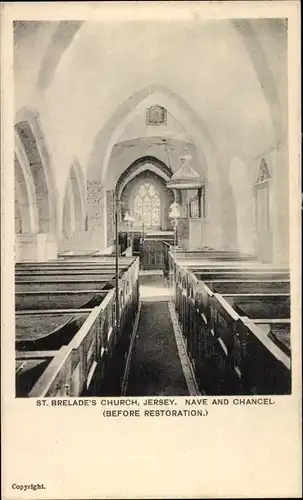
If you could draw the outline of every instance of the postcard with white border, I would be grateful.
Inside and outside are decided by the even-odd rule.
[[[3,496],[5,500],[66,500],[196,498],[301,498],[301,217],[302,205],[300,165],[300,5],[298,1],[150,2],[1,2],[1,138],[2,366]]]

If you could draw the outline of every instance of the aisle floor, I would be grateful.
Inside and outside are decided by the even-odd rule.
[[[136,337],[132,353],[126,393],[129,396],[143,396],[162,395],[169,396],[189,394],[186,380],[183,371],[177,347],[174,330],[168,305],[169,291],[162,275],[140,275],[140,294],[141,308]]]

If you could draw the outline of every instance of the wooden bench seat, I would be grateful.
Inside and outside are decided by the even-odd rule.
[[[231,270],[210,270],[208,269],[203,272],[194,272],[191,270],[198,279],[206,282],[213,280],[253,280],[288,280],[291,278],[288,271],[283,272],[275,270],[270,271],[261,269],[251,270],[245,271],[237,269]]]
[[[287,356],[291,356],[291,344],[290,340],[291,324],[291,320],[283,318],[279,319],[265,318],[254,318],[253,323],[261,328],[275,344],[283,350]]]
[[[15,307],[16,311],[25,310],[45,309],[86,308],[92,308],[100,304],[107,293],[107,291],[90,290],[80,290],[78,291],[58,291],[30,292],[19,292],[15,294]]]
[[[29,268],[15,269],[15,276],[26,274],[38,275],[41,274],[57,274],[66,273],[85,274],[83,273],[90,274],[115,274],[115,267],[113,266],[102,267],[96,266],[69,266],[65,267],[65,266],[56,267],[52,266],[53,267]],[[128,269],[124,267],[119,267],[119,272],[122,273]]]
[[[45,272],[39,275],[28,273],[15,276],[16,282],[25,282],[29,281],[36,282],[54,282],[62,280],[77,281],[85,281],[90,280],[90,282],[94,281],[105,282],[110,281],[115,278],[115,273],[98,274],[94,273],[92,274],[80,273],[76,272],[66,273],[63,272],[59,274],[55,273],[47,274],[49,273]]]
[[[215,292],[224,294],[229,293],[229,294],[236,293],[290,293],[290,284],[289,280],[264,280],[260,278],[260,280],[227,280],[221,279],[209,281],[204,281],[209,288]]]
[[[29,352],[17,352],[16,353],[15,373],[16,395],[18,397],[27,397],[32,388],[36,382],[41,376],[52,360],[57,353],[57,351]]]
[[[64,266],[115,266],[115,258],[113,257],[109,259],[96,259],[98,258],[90,259],[74,259],[70,260],[66,259],[61,259],[44,261],[34,262],[20,262],[15,264],[15,268],[39,268],[44,266],[49,267]],[[137,259],[134,257],[125,257],[119,256],[119,266],[124,267],[128,267]]]
[[[208,270],[214,270],[231,271],[235,270],[244,271],[269,271],[267,272],[275,271],[284,273],[285,272],[289,272],[288,268],[273,267],[272,265],[262,264],[259,262],[250,262],[228,261],[230,262],[222,261],[181,261],[176,260],[177,265],[192,272],[197,273],[202,273]]]
[[[53,278],[52,280],[26,281],[15,281],[15,292],[25,292],[34,291],[38,292],[43,291],[54,291],[87,290],[106,290],[110,289],[114,287],[114,280],[92,280],[88,279],[86,280],[82,279],[82,280],[77,279],[73,280],[69,279],[57,279]]]
[[[226,251],[214,250],[208,251],[210,250],[202,251],[188,251],[184,252],[177,249],[176,256],[177,260],[183,259],[190,260],[206,260],[204,259],[215,260],[219,259],[226,260],[224,259],[231,260],[246,260],[257,261],[257,257],[253,255],[248,254],[244,254],[238,251]]]
[[[16,312],[15,323],[16,335],[15,333],[16,349],[19,351],[25,350],[29,351],[34,350],[57,350],[63,345],[67,345],[71,340],[82,325],[92,310],[93,309],[79,312],[76,308],[75,310],[52,311],[48,310],[44,311],[37,310],[32,312],[25,311],[21,314]]]
[[[269,318],[276,319],[290,318],[290,293],[279,293],[275,294],[271,293],[265,294],[259,293],[254,293],[238,294],[222,294],[222,295],[240,316],[246,316],[251,319],[258,318]]]

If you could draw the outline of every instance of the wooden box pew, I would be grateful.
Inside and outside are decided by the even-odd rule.
[[[247,260],[256,261],[257,257],[253,255],[249,254],[245,254],[238,251],[210,250],[185,251],[187,252],[177,249],[176,256],[178,260],[182,259],[191,260],[197,260],[201,259],[205,260],[209,259],[212,260],[216,260],[220,259],[225,260],[225,259],[232,260]]]
[[[89,279],[90,281],[95,280],[108,281],[112,280],[115,276],[114,271],[110,271],[105,273],[96,273],[94,270],[94,273],[89,273],[77,271],[66,272],[64,271],[60,272],[60,274],[52,272],[50,273],[47,271],[43,271],[42,273],[36,274],[28,273],[24,274],[24,273],[15,276],[15,281],[18,282],[26,281],[39,282],[44,282],[48,281],[50,282],[54,281],[58,278],[59,279],[75,280],[76,281]],[[121,278],[122,272],[118,274]]]
[[[213,309],[215,313],[213,317],[213,333],[216,340],[214,353],[216,361],[221,372],[220,379],[221,391],[224,387],[228,392],[237,388],[244,394],[284,394],[289,393],[291,384],[290,369],[290,357],[273,341],[268,332],[263,329],[252,320],[244,316],[240,316],[220,294],[215,294],[213,300]],[[229,375],[225,381],[225,373],[237,374],[232,383]]]
[[[200,381],[207,380],[203,386],[206,393],[229,395],[238,394],[280,394],[285,392],[290,383],[289,372],[290,360],[268,336],[249,319],[241,317],[220,294],[210,294],[208,300],[209,311],[207,321],[209,327],[204,329],[203,354],[207,361],[202,367],[203,378],[200,371]],[[272,368],[271,381],[264,381],[267,377],[269,367]],[[258,336],[251,337],[253,332]],[[281,365],[281,358],[285,363]],[[267,365],[264,360],[269,361]],[[259,343],[261,338],[263,342]],[[243,326],[246,321],[247,325]]]
[[[99,375],[98,390],[100,395],[120,395],[121,391],[126,361],[130,343],[133,326],[138,309],[139,301],[139,260],[137,258],[119,281],[119,309],[120,313],[119,322],[119,330],[116,329],[116,311],[115,291],[111,290],[101,305],[104,310],[102,331],[107,332],[107,352],[106,363],[102,364],[101,371]]]
[[[247,317],[253,321],[273,341],[286,355],[290,356],[291,352],[290,337],[290,294],[269,294],[239,295],[224,294],[223,296],[240,316]]]
[[[243,294],[225,297],[229,302],[225,301],[230,317],[229,322],[218,313],[218,298],[224,300],[219,294],[215,294],[206,284],[198,280],[194,275],[188,274],[186,285],[183,281],[183,288],[179,287],[179,320],[186,343],[189,357],[193,365],[198,383],[201,390],[207,393],[216,386],[219,392],[230,391],[241,391],[240,383],[236,376],[237,372],[233,369],[229,372],[226,367],[226,354],[224,348],[228,351],[233,348],[233,340],[230,334],[233,327],[233,321],[238,321],[241,316],[255,311],[255,307],[259,307],[262,302],[263,318],[252,319],[263,329],[267,329],[267,336],[271,341],[271,345],[275,345],[289,355],[290,347],[287,352],[287,343],[290,339],[287,334],[290,324],[288,319],[268,318],[270,309],[271,314],[275,315],[278,307],[282,316],[289,313],[289,294],[282,295],[262,294],[254,295],[251,303],[251,295]],[[242,309],[236,311],[230,306],[234,304],[233,297],[241,305]],[[220,367],[225,366],[220,376],[216,364],[219,358]],[[223,340],[219,330],[224,325],[225,338]],[[223,376],[227,369],[228,375]],[[246,306],[243,312],[243,304]]]
[[[106,357],[106,350],[102,344],[103,340],[101,336],[101,331],[100,327],[102,314],[100,308],[96,307],[91,313],[70,343],[55,356],[35,383],[28,395],[30,397],[47,397],[80,396],[86,394],[90,390],[98,364],[100,365]]]
[[[106,350],[101,346],[100,329],[100,311],[96,307],[88,319],[82,326],[70,344],[61,349],[53,358],[41,375],[35,382],[28,395],[30,397],[44,397],[81,396],[85,394],[90,390],[98,364],[100,365],[106,357]]]
[[[270,333],[262,328],[256,322],[244,317],[242,317],[237,329],[237,340],[234,358],[240,374],[242,382],[242,387],[244,394],[277,395],[291,394],[291,361],[290,350],[287,352],[284,345],[279,344],[276,340],[272,338]]]
[[[197,272],[201,272],[204,270],[209,269],[228,270],[238,269],[249,270],[256,268],[260,268],[261,263],[255,260],[243,261],[234,258],[227,260],[216,260],[198,259],[180,258],[177,254],[175,263],[173,252],[169,252],[169,273],[173,275],[174,268],[177,266],[182,267],[190,271]]]
[[[108,292],[105,290],[85,290],[53,291],[47,290],[49,291],[37,292],[17,292],[15,295],[15,307],[16,311],[27,310],[59,309],[86,308],[92,308],[100,304]]]
[[[28,292],[33,291],[37,292],[44,291],[59,291],[82,290],[106,290],[110,289],[114,287],[115,281],[112,276],[108,276],[108,277],[97,280],[86,279],[76,279],[58,278],[52,277],[52,279],[41,279],[38,281],[15,281],[15,292]]]
[[[99,250],[86,250],[82,249],[84,250],[79,250],[75,251],[71,250],[62,252],[59,252],[58,257],[61,258],[77,258],[82,257],[86,258],[93,257],[100,257],[101,255]]]
[[[228,392],[226,387],[222,387],[221,372],[217,365],[216,344],[218,342],[215,335],[214,326],[217,312],[215,294],[202,282],[201,282],[193,275],[191,280],[189,296],[183,291],[184,298],[187,295],[187,300],[181,309],[179,319],[187,349],[188,355],[193,367],[200,392],[203,394],[225,394]],[[237,394],[239,391],[236,374],[232,373],[226,378],[222,378],[229,388],[233,387],[233,394]],[[229,323],[239,319],[239,318],[229,305],[232,314]],[[221,345],[218,345],[219,353],[221,355]]]
[[[53,351],[32,351],[16,352],[15,373],[15,391],[16,397],[27,397],[32,389],[35,383],[42,375],[45,370],[55,357],[61,360],[66,350],[66,346],[63,346],[61,349]]]
[[[80,274],[84,274],[85,272],[89,274],[102,274],[115,273],[115,266],[105,267],[101,266],[89,268],[85,266],[74,267],[76,266],[70,267],[61,266],[54,268],[55,267],[48,268],[46,267],[34,269],[19,269],[15,271],[15,275],[24,274],[30,274],[34,275],[45,274],[55,274],[62,273],[73,274],[71,273]],[[119,268],[120,273],[128,269]]]
[[[208,281],[220,279],[221,280],[263,280],[290,280],[290,275],[288,271],[268,270],[259,269],[251,270],[229,269],[220,270],[212,269],[205,269],[205,271],[201,271],[197,272],[190,268],[190,272],[194,273],[196,277],[200,280],[207,282]]]
[[[132,265],[119,282],[120,322],[120,334],[118,339],[115,327],[115,290],[110,290],[100,305],[93,309],[82,310],[44,311],[30,311],[17,313],[17,317],[23,316],[23,324],[19,324],[24,332],[25,327],[31,333],[27,333],[27,338],[23,335],[22,340],[36,341],[36,347],[42,347],[37,342],[41,336],[45,336],[43,348],[52,348],[54,344],[49,345],[45,344],[45,340],[49,341],[50,333],[56,334],[56,330],[64,328],[66,333],[72,322],[72,318],[75,313],[88,315],[76,335],[67,339],[67,333],[64,338],[69,341],[66,351],[61,350],[48,365],[46,372],[41,375],[41,379],[31,395],[79,395],[83,393],[90,393],[94,395],[101,393],[108,394],[120,394],[121,386],[132,328],[138,306],[138,282],[139,262],[134,261]],[[80,356],[81,360],[85,359],[85,352],[89,361],[80,365],[70,355],[70,348],[74,338],[79,340],[80,330],[87,329],[92,314],[98,310],[99,325],[94,323],[95,335],[94,345],[83,344],[82,340],[75,351],[75,356],[79,361],[79,349],[82,349]],[[35,317],[36,333],[32,328],[32,322],[24,324],[26,316]],[[45,323],[47,315],[49,320],[48,329]],[[28,356],[35,355],[36,351],[31,351]],[[40,327],[37,319],[41,314]],[[49,335],[41,335],[41,331]],[[28,348],[28,343],[22,346]],[[95,369],[99,363],[99,370]],[[76,362],[78,367],[73,368]],[[82,381],[87,377],[86,383]],[[61,319],[65,315],[64,321]]]
[[[234,294],[241,293],[265,293],[263,294],[269,293],[273,294],[282,293],[290,293],[290,283],[288,279],[282,280],[264,280],[263,278],[258,280],[242,280],[242,277],[241,280],[214,279],[210,281],[203,280],[206,285],[215,292],[223,294],[230,293],[228,294],[236,293]]]
[[[198,380],[203,380],[208,366],[210,362],[211,346],[213,339],[212,328],[214,312],[212,303],[214,294],[209,288],[192,276],[190,279],[189,292],[183,291],[183,307],[181,313],[180,323],[187,349],[187,353],[195,371]],[[201,389],[201,383],[198,382],[200,387]]]
[[[259,318],[260,319],[266,319],[270,318],[275,319],[290,319],[290,293],[236,293],[238,294],[233,293],[229,294],[227,293],[222,295],[238,314],[249,317],[251,319]]]
[[[30,262],[21,262],[15,264],[15,268],[18,269],[28,268],[33,269],[43,267],[48,267],[46,268],[55,267],[71,267],[84,266],[98,267],[115,266],[115,258],[114,257],[107,259],[80,259],[76,260],[74,259],[70,260],[66,259],[60,259],[44,261]],[[134,262],[136,258],[132,257],[119,257],[119,267],[128,267]]]
[[[123,376],[131,332],[126,331],[121,327],[118,338],[115,326],[115,291],[111,289],[100,306],[93,309],[86,320],[68,345],[65,350],[59,352],[48,365],[29,393],[29,397],[71,396],[94,395],[120,395]],[[124,340],[128,335],[128,341]]]
[[[230,281],[234,280],[234,281],[238,280],[244,282],[250,281],[253,283],[247,285],[247,288],[254,287],[253,282],[257,282],[255,286],[259,287],[258,282],[261,281],[277,282],[275,283],[269,283],[267,287],[284,291],[289,289],[289,272],[269,272],[257,269],[253,271],[249,270],[244,271],[238,268],[231,269],[221,268],[206,268],[202,271],[200,268],[199,272],[177,265],[177,269],[184,269],[187,273],[188,276],[193,274],[200,280],[207,282],[222,280],[220,281],[228,281],[232,287]],[[217,287],[224,286],[223,284],[217,283]],[[264,285],[265,289],[266,285]]]
[[[85,321],[92,310],[93,309],[70,309],[21,311],[15,313],[15,342],[17,351],[52,350],[57,350],[63,345],[67,345]]]
[[[263,264],[259,262],[243,262],[231,260],[229,261],[184,261],[185,260],[177,261],[177,265],[178,264],[192,272],[197,273],[202,273],[206,271],[215,271],[230,272],[234,271],[236,272],[240,271],[245,272],[260,271],[269,272],[283,272],[281,273],[289,272],[289,268],[281,268],[273,266]]]
[[[270,269],[274,268],[282,270],[287,270],[287,268],[278,266],[274,266],[269,263],[264,263],[255,259],[241,259],[237,257],[223,258],[225,259],[215,258],[217,259],[209,258],[186,258],[180,257],[177,253],[176,258],[176,262],[181,265],[188,268],[197,268],[197,271],[202,270],[204,266],[219,267],[217,266],[228,267],[234,265],[243,268],[247,267],[252,269],[257,268]],[[170,252],[170,256],[173,261],[174,256],[173,252]]]
[[[232,264],[227,266],[228,267],[205,266],[203,270],[202,266],[200,269],[181,266],[177,264],[177,269],[184,269],[189,274],[193,274],[200,280],[205,282],[215,280],[236,280],[245,281],[252,280],[259,281],[270,280],[289,281],[289,271],[284,271],[273,269],[265,270],[262,268],[241,268]]]
[[[274,318],[253,318],[253,323],[261,329],[284,353],[289,357],[291,356],[291,344],[290,340],[291,330],[291,320],[286,318],[285,319],[279,318],[280,319]]]
[[[76,265],[68,265],[62,264],[54,266],[54,265],[29,266],[15,267],[15,274],[20,273],[27,273],[50,272],[58,272],[62,271],[75,272],[82,272],[86,271],[93,272],[109,272],[115,271],[115,263],[106,265],[102,264],[80,264],[80,263]],[[130,266],[128,265],[119,265],[119,271],[126,271]]]

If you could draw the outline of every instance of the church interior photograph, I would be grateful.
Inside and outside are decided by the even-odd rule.
[[[194,16],[169,22],[165,20],[37,21],[14,21],[14,93],[15,361],[15,397],[33,397],[237,396],[282,395],[291,393],[291,340],[289,236],[288,63],[288,19],[204,19]]]

